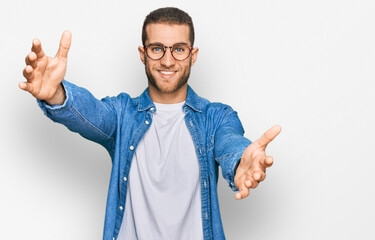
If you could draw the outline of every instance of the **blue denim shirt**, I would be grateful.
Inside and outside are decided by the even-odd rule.
[[[112,159],[112,168],[107,200],[104,229],[103,240],[111,240],[116,239],[120,229],[124,213],[124,208],[126,200],[127,181],[132,159],[138,144],[145,134],[152,122],[152,116],[156,109],[146,89],[139,97],[132,98],[124,92],[115,97],[108,97],[98,100],[88,91],[64,80],[63,84],[67,97],[63,105],[48,106],[44,101],[38,100],[38,104],[46,115],[54,121],[63,124],[70,130],[78,133],[84,137],[100,144],[106,148]],[[225,238],[220,215],[217,191],[218,169],[220,164],[223,176],[234,191],[238,190],[234,183],[234,177],[235,171],[244,150],[252,142],[243,136],[244,131],[236,112],[230,106],[219,103],[212,103],[205,99],[200,97],[188,86],[186,101],[183,108],[185,115],[185,122],[193,140],[200,168],[201,201],[201,210],[203,234],[205,240],[213,239],[217,240]]]

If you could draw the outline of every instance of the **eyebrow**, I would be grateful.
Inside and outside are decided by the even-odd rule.
[[[151,42],[153,43],[149,43],[148,45],[153,44],[157,44],[165,46],[165,45],[159,42]],[[185,42],[177,42],[179,43],[175,43],[171,46],[178,44],[185,44],[189,46],[189,44]]]

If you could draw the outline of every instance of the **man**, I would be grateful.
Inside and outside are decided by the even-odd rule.
[[[58,52],[54,58],[46,56],[38,39],[33,40],[32,52],[26,57],[26,65],[24,75],[27,81],[19,84],[20,88],[29,92],[38,99],[38,103],[46,115],[54,121],[61,123],[86,138],[99,143],[107,149],[112,159],[112,170],[108,195],[103,239],[225,239],[220,216],[217,193],[218,166],[221,166],[223,175],[233,190],[240,190],[234,197],[241,200],[249,195],[249,188],[256,188],[259,183],[265,179],[265,170],[273,164],[272,156],[265,156],[265,148],[281,131],[280,125],[270,129],[259,139],[252,143],[243,136],[243,129],[235,111],[228,106],[220,103],[212,103],[196,95],[187,83],[191,67],[197,59],[198,48],[194,47],[194,29],[192,21],[188,14],[176,8],[161,8],[150,13],[145,19],[142,34],[143,46],[138,48],[148,79],[148,87],[138,98],[132,98],[124,92],[115,97],[107,97],[99,101],[86,90],[64,80],[67,63],[67,57],[71,42],[71,34],[68,30],[63,33]]]

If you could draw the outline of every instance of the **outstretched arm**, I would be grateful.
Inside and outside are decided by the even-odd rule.
[[[273,159],[272,156],[266,156],[265,151],[268,144],[280,133],[281,129],[280,125],[276,125],[265,132],[262,137],[257,140],[247,147],[243,154],[241,158],[240,164],[238,166],[234,180],[235,183],[240,192],[236,193],[235,198],[239,200],[244,198],[248,196],[250,188],[256,188],[260,182],[264,180],[266,176],[266,168],[271,167],[273,163]]]
[[[40,39],[34,39],[32,43],[32,51],[26,57],[25,61],[27,65],[23,71],[23,74],[27,81],[19,83],[19,87],[33,95],[37,99],[46,101],[50,105],[60,105],[64,102],[66,97],[64,89],[61,84],[66,73],[68,52],[71,44],[71,34],[69,31],[65,31],[62,36],[57,54],[53,57],[47,56],[42,49]]]

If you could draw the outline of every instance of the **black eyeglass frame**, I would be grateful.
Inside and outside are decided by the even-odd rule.
[[[169,48],[171,52],[172,57],[176,60],[179,61],[183,61],[187,59],[191,54],[193,47],[189,46],[185,43],[177,43],[172,46],[164,46],[163,44],[157,43],[151,43],[145,46],[144,47],[147,57],[148,57],[153,60],[159,60],[163,58],[165,54],[166,50],[166,48]],[[189,53],[186,58],[185,58],[181,60],[175,58],[173,54],[173,49],[177,47],[175,46],[187,46],[189,50]],[[160,46],[163,50],[163,55],[159,58],[156,59],[152,58],[148,55],[147,48],[148,48],[152,45],[155,46]]]

